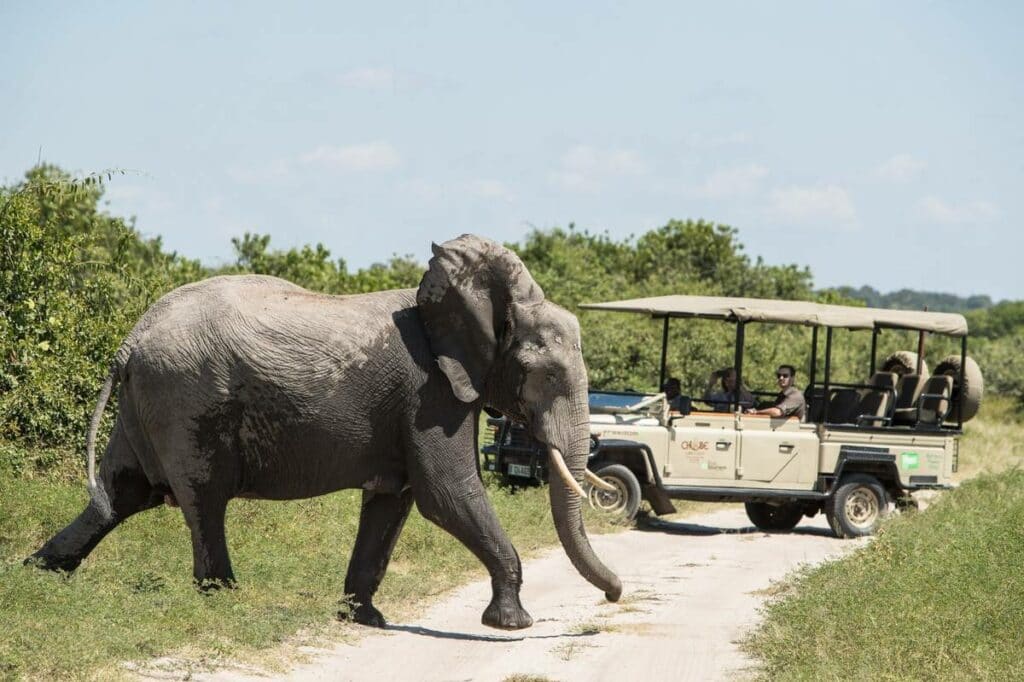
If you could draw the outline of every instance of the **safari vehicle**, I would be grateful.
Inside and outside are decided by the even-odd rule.
[[[791,301],[722,297],[666,296],[582,305],[584,309],[640,314],[663,322],[659,386],[664,385],[670,322],[678,317],[717,320],[735,325],[734,365],[739,386],[743,384],[745,334],[749,325],[763,323],[802,325],[812,328],[805,398],[806,420],[746,414],[736,398],[728,408],[683,395],[672,410],[664,393],[590,391],[592,449],[588,467],[604,484],[586,486],[591,506],[632,520],[644,499],[656,515],[675,512],[671,499],[744,503],[751,523],[766,531],[789,531],[804,517],[823,512],[837,537],[854,537],[872,534],[891,505],[913,505],[913,491],[948,488],[956,468],[962,427],[979,409],[983,387],[978,365],[967,355],[967,323],[959,314],[865,308]],[[547,455],[519,427],[500,418],[490,420],[483,466],[516,485],[547,480]],[[837,328],[871,333],[871,356],[860,383],[838,383],[832,373],[833,334]],[[898,351],[878,362],[878,334],[888,329],[917,331],[918,351]],[[960,351],[941,360],[930,375],[923,357],[926,335],[938,334],[959,339]]]

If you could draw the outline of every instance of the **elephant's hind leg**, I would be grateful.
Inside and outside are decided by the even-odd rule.
[[[180,505],[190,531],[193,551],[193,573],[196,586],[205,591],[225,587],[234,587],[235,580],[230,561],[226,539],[225,526],[226,509],[228,500],[224,496],[213,493],[203,493],[185,496],[180,494],[175,490],[175,496]]]
[[[339,612],[338,616],[342,619],[350,618],[358,623],[382,628],[387,624],[383,616],[372,604],[372,599],[383,578],[397,539],[404,525],[412,505],[412,494],[408,490],[398,495],[376,493],[368,491],[364,492],[359,527],[345,582],[345,593],[352,596],[353,604],[350,612]]]
[[[99,481],[111,502],[112,516],[108,517],[101,513],[92,500],[73,522],[58,533],[25,561],[45,569],[71,571],[77,568],[82,561],[110,531],[133,514],[156,506],[162,502],[162,496],[156,492],[145,475],[124,433],[122,423],[118,419],[100,464]]]

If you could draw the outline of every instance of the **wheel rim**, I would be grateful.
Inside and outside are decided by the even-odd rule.
[[[592,508],[603,513],[612,514],[621,514],[625,511],[628,498],[628,493],[624,482],[614,477],[601,477],[602,480],[612,485],[616,489],[612,491],[602,490],[591,486],[589,501]]]
[[[848,495],[844,505],[845,516],[849,524],[859,529],[866,529],[872,527],[878,519],[879,513],[879,501],[872,491],[866,488],[857,488]]]

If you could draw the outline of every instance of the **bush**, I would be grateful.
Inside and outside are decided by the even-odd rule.
[[[198,263],[162,251],[159,239],[145,240],[132,226],[97,209],[104,188],[98,175],[76,180],[55,168],[41,165],[28,173],[23,184],[0,189],[0,358],[0,438],[38,445],[82,445],[86,424],[113,353],[140,313],[159,295],[180,283],[204,274]]]

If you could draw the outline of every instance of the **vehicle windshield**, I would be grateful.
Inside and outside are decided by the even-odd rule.
[[[629,392],[620,392],[598,391],[591,390],[589,393],[589,403],[590,409],[598,411],[612,409],[624,409],[636,404],[641,400],[646,397],[646,394]]]

